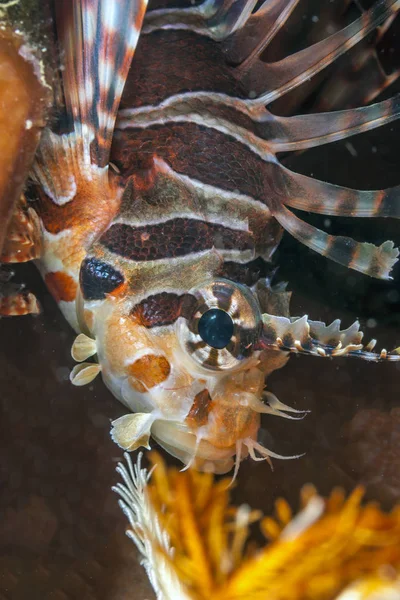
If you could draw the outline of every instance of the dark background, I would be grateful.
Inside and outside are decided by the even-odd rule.
[[[0,600],[141,599],[153,597],[143,570],[138,565],[135,548],[123,534],[127,524],[110,489],[118,479],[114,468],[123,455],[109,437],[110,421],[126,412],[97,378],[90,386],[75,389],[67,379],[73,364],[69,351],[75,336],[44,287],[33,265],[17,268],[16,280],[25,282],[38,297],[44,310],[40,316],[0,320],[0,382],[2,414],[0,424]],[[287,366],[268,378],[268,388],[285,404],[312,411],[303,421],[295,422],[268,416],[263,421],[262,442],[281,454],[307,454],[296,461],[274,461],[274,473],[266,463],[243,462],[234,494],[235,502],[245,502],[269,512],[276,497],[284,494],[295,508],[301,484],[313,482],[323,494],[340,484],[349,490],[362,481],[367,487],[367,495],[390,507],[400,495],[400,418],[399,395],[400,364],[372,364],[350,359],[325,360],[311,357],[293,357]],[[359,317],[367,338],[378,337],[380,347],[392,348],[400,344],[400,268],[395,266],[393,281],[379,282],[325,260],[286,235],[276,254],[279,280],[288,281],[292,293],[292,314],[329,322],[340,317],[345,327]],[[285,160],[289,167],[324,180],[361,189],[389,187],[400,183],[399,124],[393,124],[348,141],[319,148]],[[399,221],[323,218],[305,214],[306,219],[328,231],[378,243],[390,238],[400,245]]]

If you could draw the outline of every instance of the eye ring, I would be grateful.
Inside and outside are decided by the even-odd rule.
[[[236,368],[252,356],[253,348],[259,337],[262,329],[262,321],[261,312],[257,301],[249,289],[244,286],[225,279],[217,279],[189,291],[183,304],[181,315],[177,321],[178,337],[182,347],[189,356],[199,365],[210,370],[223,371]],[[222,330],[218,332],[211,330],[218,320]]]

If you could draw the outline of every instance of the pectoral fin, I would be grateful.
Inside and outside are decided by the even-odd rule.
[[[125,415],[112,422],[111,436],[114,442],[126,451],[133,451],[142,446],[150,449],[149,442],[150,434],[152,425],[155,419],[154,415],[145,413],[126,414]]]

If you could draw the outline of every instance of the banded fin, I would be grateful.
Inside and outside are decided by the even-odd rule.
[[[266,123],[264,128],[261,122],[257,123],[257,130],[261,136],[267,139],[274,152],[298,151],[344,139],[385,125],[399,118],[400,114],[400,93],[389,99],[369,106],[346,110],[286,117],[269,116],[268,112],[265,116]]]
[[[384,190],[357,190],[319,181],[301,174],[290,171],[282,167],[281,172],[285,187],[285,204],[296,209],[332,216],[360,217],[360,218],[383,217],[400,218],[400,185]]]
[[[83,163],[79,164],[79,156],[81,153],[81,149],[73,135],[67,135],[59,136],[46,129],[43,133],[40,145],[36,155],[32,170],[31,178],[36,183],[40,184],[46,195],[58,206],[62,206],[70,202],[75,198],[78,188],[79,175],[82,175],[84,179],[91,179],[90,163]]]
[[[274,63],[264,63],[259,59],[252,64],[248,70],[244,70],[240,73],[239,78],[243,85],[254,93],[258,98],[252,102],[259,104],[268,104],[297,87],[315,75],[335,61],[339,57],[363,39],[378,26],[400,10],[400,0],[380,0],[369,10],[345,28],[335,33],[328,38]]]
[[[333,236],[301,220],[282,205],[279,209],[275,210],[273,214],[283,228],[304,245],[322,255],[342,265],[379,279],[391,279],[390,272],[397,260],[399,252],[392,241],[387,241],[379,246],[366,242],[362,243],[345,236]]]
[[[47,130],[42,139],[33,170],[34,180],[39,186],[39,211],[45,230],[49,233],[71,235],[76,249],[72,254],[68,244],[58,244],[57,240],[47,235],[43,269],[51,272],[52,255],[57,244],[57,255],[64,267],[68,263],[67,274],[77,280],[80,266],[90,244],[109,224],[119,207],[122,190],[118,176],[109,171],[109,154],[116,115],[122,92],[137,42],[146,6],[145,0],[71,0],[55,3],[56,27],[59,44],[64,61],[62,72],[66,117],[64,125],[69,126],[70,132],[59,135]]]
[[[146,7],[146,0],[72,0],[68,2],[56,2],[57,33],[64,56],[64,68],[62,73],[67,117],[76,137],[83,142],[83,157],[86,163],[93,163],[99,166],[105,166],[108,162],[111,142],[115,119],[123,89],[139,36]]]
[[[361,342],[363,335],[359,330],[359,323],[356,322],[346,330],[340,331],[340,321],[336,320],[329,327],[321,322],[309,321],[307,316],[295,319],[291,319],[263,314],[263,332],[259,345],[259,349],[279,349],[286,352],[306,354],[323,357],[337,357],[346,356],[355,357],[374,362],[386,361],[400,361],[400,347],[389,352],[385,348],[378,353],[371,352],[377,342],[373,340],[364,347]]]

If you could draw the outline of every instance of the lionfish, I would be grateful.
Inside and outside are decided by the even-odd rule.
[[[87,385],[100,371],[107,388],[133,412],[113,421],[112,438],[127,451],[148,444],[150,436],[185,464],[224,474],[250,455],[255,461],[279,456],[257,441],[261,413],[291,418],[303,417],[265,390],[266,376],[284,365],[292,352],[321,357],[351,356],[370,361],[399,361],[400,350],[373,352],[375,341],[363,347],[358,322],[341,331],[339,319],[330,324],[288,315],[289,292],[252,268],[257,261],[269,264],[285,230],[309,248],[342,265],[380,279],[387,279],[399,253],[390,240],[379,246],[325,233],[294,215],[292,208],[324,215],[355,217],[400,217],[400,188],[375,191],[359,191],[325,183],[289,170],[278,158],[278,154],[308,149],[385,125],[400,116],[400,96],[359,108],[283,117],[271,113],[267,106],[307,82],[374,31],[385,31],[400,9],[400,0],[379,0],[346,27],[276,62],[264,62],[264,54],[302,0],[208,0],[188,6],[178,0],[156,4],[146,12],[145,0],[74,0],[53,3],[54,19],[61,68],[54,76],[54,110],[41,137],[32,167],[29,205],[23,195],[9,230],[15,233],[22,221],[30,226],[29,253],[14,236],[3,247],[3,263],[35,258],[46,285],[77,335],[71,354],[78,363],[70,373],[73,385]],[[3,314],[30,312],[33,299],[18,295],[2,299]],[[361,100],[368,102],[396,77],[379,71]]]

